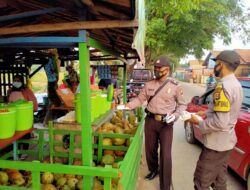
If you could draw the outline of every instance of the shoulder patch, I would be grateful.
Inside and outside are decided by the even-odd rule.
[[[214,111],[222,112],[226,112],[230,111],[230,102],[226,96],[224,91],[223,86],[222,84],[218,84],[215,88],[213,96],[214,107]]]

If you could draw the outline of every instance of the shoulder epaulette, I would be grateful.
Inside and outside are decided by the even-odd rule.
[[[180,83],[178,81],[171,79],[169,80],[172,84],[177,85]]]

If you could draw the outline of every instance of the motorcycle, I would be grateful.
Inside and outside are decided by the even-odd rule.
[[[209,82],[208,84],[207,82],[207,86],[206,91],[210,90],[215,88],[216,84],[214,83]]]
[[[36,112],[34,112],[34,123],[43,123],[45,117],[47,112],[48,106],[48,98],[46,93],[41,93],[43,94],[35,94],[35,95],[37,99],[38,104],[38,108]]]

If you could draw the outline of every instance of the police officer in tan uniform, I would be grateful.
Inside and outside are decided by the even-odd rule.
[[[234,74],[234,72],[240,63],[239,55],[233,51],[222,51],[215,59],[216,63],[214,70],[215,76],[220,78],[220,80],[215,88],[213,95],[213,101],[210,103],[209,108],[206,112],[198,112],[197,114],[203,118],[203,120],[193,115],[190,121],[195,124],[199,125],[201,131],[203,135],[203,148],[198,161],[194,175],[194,185],[196,190],[209,190],[211,186],[215,190],[226,190],[227,188],[226,182],[227,164],[228,157],[237,142],[237,138],[234,129],[241,106],[243,97],[243,91],[241,86]]]
[[[167,76],[170,71],[170,63],[167,57],[162,56],[157,59],[154,66],[155,79],[150,81],[146,83],[144,87],[141,91],[137,98],[134,99],[125,106],[129,108],[133,109],[140,106],[145,102],[149,102],[146,109],[147,115],[145,119],[145,126],[144,130],[145,134],[145,142],[146,158],[149,171],[149,174],[145,176],[145,179],[152,180],[159,172],[160,176],[160,186],[161,190],[168,190],[170,189],[172,174],[172,162],[171,153],[173,133],[173,125],[180,115],[180,113],[186,109],[186,105],[184,99],[183,90],[179,83],[167,77]],[[158,162],[158,148],[160,142],[160,168]],[[158,88],[162,86],[164,85],[159,92],[155,95]]]

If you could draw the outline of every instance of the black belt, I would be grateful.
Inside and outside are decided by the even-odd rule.
[[[148,117],[153,118],[157,121],[163,121],[164,117],[166,117],[166,114],[155,114],[151,112],[149,112],[146,108],[145,112],[146,112]]]

